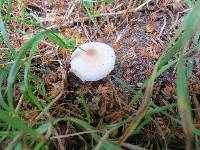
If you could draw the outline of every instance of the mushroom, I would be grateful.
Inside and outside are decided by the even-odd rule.
[[[90,43],[81,44],[79,48],[75,49],[71,56],[71,60],[70,65],[71,65],[70,72],[74,73],[77,76],[83,81],[97,81],[104,78],[105,77],[114,69],[115,61],[116,58],[114,49],[112,48],[108,45],[104,43],[96,42],[88,42]]]

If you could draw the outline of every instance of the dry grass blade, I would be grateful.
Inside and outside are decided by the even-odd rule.
[[[187,150],[191,150],[192,146],[192,137],[193,139],[192,132],[193,126],[191,112],[191,106],[189,98],[188,89],[187,91],[187,86],[186,69],[184,61],[186,61],[185,60],[183,55],[181,55],[178,63],[177,70],[177,81],[176,79],[177,85],[177,98],[179,112],[182,120],[182,124],[184,131],[185,135],[186,147]]]
[[[147,150],[147,149],[139,147],[139,146],[128,144],[130,143],[123,143],[123,145],[122,146],[128,149],[133,150]]]
[[[158,71],[162,69],[162,68],[174,55],[178,50],[181,50],[189,39],[191,35],[197,24],[197,22],[194,23],[196,24],[191,24],[191,21],[195,22],[193,21],[199,16],[195,14],[198,12],[198,8],[200,7],[200,3],[197,3],[197,4],[191,12],[187,17],[187,19],[183,24],[185,28],[185,31],[182,36],[176,43],[173,47],[168,50],[166,54],[161,57],[160,58],[155,65],[153,72],[148,82],[144,95],[144,99],[141,106],[136,115],[133,119],[130,125],[126,130],[124,134],[119,138],[118,142],[121,146],[133,132],[137,127],[141,121],[144,117],[148,110],[148,106],[150,102],[151,97],[153,90],[154,80],[156,79],[156,75]],[[190,133],[189,128],[187,131],[188,133],[186,135]],[[189,125],[185,125],[187,126],[187,128],[192,126]],[[187,120],[185,121],[189,123],[189,120]],[[187,28],[190,26],[191,26],[191,28]],[[186,115],[190,115],[190,112],[189,114]],[[186,118],[189,119],[189,118],[190,117]]]
[[[71,134],[63,135],[52,136],[50,139],[55,139],[66,138],[80,135],[92,133],[98,132],[98,130],[88,130],[90,131],[85,131]]]
[[[141,121],[144,117],[146,113],[148,110],[148,106],[150,102],[151,97],[153,89],[154,81],[155,80],[158,66],[158,62],[155,67],[151,77],[146,88],[144,96],[144,99],[141,106],[136,115],[131,122],[130,125],[123,135],[119,138],[118,142],[121,146],[133,132],[137,127]]]
[[[65,1],[59,0],[50,2],[34,1],[22,1],[0,0],[0,101],[0,149],[8,150],[13,149],[58,149],[62,150],[69,149],[119,150],[124,149],[136,150],[157,149],[200,149],[200,113],[199,109],[200,91],[199,66],[200,30],[200,1],[182,0],[161,1],[155,0],[130,0],[126,1],[101,0]],[[89,41],[106,43],[114,48],[117,57],[114,69],[110,74],[113,78],[108,77],[96,82],[82,82],[70,71],[71,52],[81,44]],[[180,7],[176,7],[175,1]],[[95,60],[90,62],[92,66]]]
[[[96,146],[94,150],[100,150],[102,145],[103,145],[105,139],[106,140],[107,139],[109,135],[111,130],[107,131],[106,131],[105,135],[100,139],[98,144]]]

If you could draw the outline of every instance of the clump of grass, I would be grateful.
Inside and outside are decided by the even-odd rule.
[[[119,83],[122,87],[130,92],[136,92],[129,104],[132,105],[141,100],[141,105],[136,115],[127,117],[126,119],[110,124],[105,124],[97,126],[92,125],[91,122],[92,115],[89,109],[89,105],[86,98],[81,93],[79,98],[83,107],[84,117],[66,116],[61,117],[51,116],[50,109],[61,99],[65,91],[63,77],[59,94],[54,98],[50,100],[46,95],[46,90],[44,86],[44,82],[37,82],[38,78],[33,72],[31,65],[38,48],[42,41],[47,38],[56,45],[62,48],[75,48],[77,43],[72,39],[63,39],[61,32],[47,29],[38,21],[29,21],[22,18],[11,17],[11,1],[7,1],[7,16],[0,16],[0,28],[4,43],[8,47],[8,51],[2,53],[6,54],[7,58],[0,67],[0,125],[0,143],[3,143],[3,149],[23,149],[23,146],[29,145],[30,148],[35,149],[49,149],[49,147],[52,143],[54,138],[50,138],[53,131],[59,124],[65,124],[69,123],[75,126],[81,130],[87,131],[91,136],[92,149],[122,149],[122,147],[133,149],[144,149],[140,147],[126,142],[128,138],[142,132],[142,129],[151,122],[151,117],[156,114],[160,113],[165,115],[170,118],[175,120],[174,128],[178,125],[182,125],[186,139],[186,149],[190,150],[193,146],[192,140],[194,137],[197,149],[200,146],[198,141],[200,134],[200,130],[194,127],[192,120],[192,112],[187,83],[187,72],[185,62],[187,56],[193,54],[200,46],[194,37],[198,36],[194,34],[200,22],[197,20],[200,16],[200,1],[196,2],[191,11],[185,18],[180,29],[176,32],[181,34],[171,41],[178,41],[173,45],[169,45],[167,52],[161,56],[155,65],[152,75],[146,80],[141,88],[137,91],[133,91],[131,86],[120,79],[114,76],[114,80]],[[167,104],[160,107],[153,103],[152,94],[155,80],[168,69],[177,63],[176,83],[177,93],[177,102],[172,104]],[[9,25],[9,21],[14,21],[14,20],[20,23],[35,26],[42,30],[30,39],[22,44],[18,52],[17,52],[11,43],[7,31],[7,26]],[[23,116],[25,114],[30,110],[26,109],[20,109],[21,105],[22,105],[20,100],[17,101],[14,95],[16,83],[20,84],[20,99],[24,99],[34,110],[37,115],[32,122],[26,122]],[[95,10],[93,7],[92,3],[84,1],[84,6],[91,20],[97,28],[98,24],[95,19]],[[114,131],[122,127],[128,125],[124,133],[122,133],[121,137],[110,138]],[[179,112],[179,116],[175,118],[168,113],[168,110],[178,108]],[[187,47],[185,46],[190,39],[192,40],[193,47]],[[174,60],[171,59],[177,52],[181,52],[178,58]],[[188,5],[192,7],[192,3],[187,1]],[[3,7],[3,3],[1,0],[1,11]],[[145,88],[144,96],[142,92]],[[187,51],[183,50],[185,49],[190,49]],[[35,83],[39,84],[41,85],[35,85]]]
[[[183,49],[187,42],[191,37],[192,34],[200,23],[195,18],[199,18],[199,12],[200,4],[198,1],[195,6],[192,10],[186,17],[182,25],[182,29],[183,33],[179,38],[175,44],[163,55],[160,58],[155,65],[153,72],[146,84],[146,88],[143,102],[138,112],[134,118],[133,119],[130,126],[129,127],[121,138],[119,143],[121,144],[135,131],[137,127],[145,116],[149,112],[148,108],[151,101],[151,97],[153,89],[154,82],[157,76],[156,74],[164,67],[166,67],[166,65],[171,58],[178,52],[176,51],[181,51],[181,55],[178,59],[177,74],[177,100],[178,106],[182,120],[182,123],[184,130],[186,138],[186,149],[191,149],[192,145],[192,136],[194,131],[192,131],[194,127],[193,126],[191,114],[191,106],[187,88],[187,81],[185,67],[184,57],[185,51],[184,53]]]

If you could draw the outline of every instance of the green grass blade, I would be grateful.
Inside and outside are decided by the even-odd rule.
[[[149,150],[144,148],[143,148],[137,145],[133,145],[128,143],[124,143],[121,145],[127,149],[132,150]]]
[[[193,73],[194,65],[194,59],[190,60],[187,62],[187,77],[188,79],[192,77]]]
[[[13,150],[15,146],[16,148],[17,145],[17,141],[18,143],[20,138],[23,134],[23,132],[18,132],[13,138],[11,142],[3,149],[6,150]]]
[[[22,142],[18,143],[14,149],[15,150],[23,150],[22,143],[20,143]]]
[[[43,134],[48,130],[49,126],[49,124],[55,125],[56,124],[61,121],[64,121],[66,119],[64,118],[55,118],[57,119],[52,119],[48,121],[39,123],[41,124],[36,130],[38,133]]]
[[[80,96],[80,102],[82,103],[86,116],[87,121],[90,123],[91,121],[91,116],[89,110],[89,108],[86,102],[86,99],[82,93]]]
[[[113,75],[112,76],[117,83],[121,85],[124,89],[126,89],[131,92],[133,91],[133,87],[128,84],[124,81],[117,77]]]
[[[137,127],[132,134],[137,134],[141,133],[143,128],[148,124],[151,122],[151,118],[149,117],[145,117],[143,121],[141,121],[141,122]]]
[[[124,134],[120,138],[118,142],[121,145],[132,133],[137,127],[141,121],[145,116],[146,112],[147,114],[149,104],[150,104],[152,92],[153,92],[153,88],[154,82],[157,76],[157,73],[159,70],[161,68],[173,57],[175,53],[183,48],[186,43],[190,37],[192,33],[196,27],[199,21],[200,13],[200,1],[197,2],[197,3],[190,13],[189,13],[184,21],[183,25],[185,30],[182,36],[176,43],[172,48],[159,58],[158,62],[156,63],[152,74],[147,83],[147,85],[145,91],[143,102],[140,107],[137,114],[136,115],[133,119],[128,128],[126,129]]]
[[[3,40],[6,45],[9,49],[10,53],[14,54],[15,53],[15,49],[14,48],[11,44],[9,40],[9,38],[6,30],[5,27],[2,17],[2,13],[1,13],[3,6],[4,0],[0,0],[0,30],[2,37],[3,35]],[[11,0],[7,0],[8,4],[8,10],[7,10],[9,17],[11,14],[11,4],[12,6]]]
[[[82,120],[70,117],[67,117],[66,120],[68,120],[79,125],[80,126],[86,129],[96,129],[90,125],[88,125],[90,124]],[[107,140],[105,140],[103,146],[102,144],[102,149],[105,150],[117,150],[121,149],[121,148]],[[91,133],[91,135],[97,143],[98,142],[99,142],[101,138],[98,134],[94,133]]]
[[[86,11],[88,14],[95,27],[96,28],[97,28],[97,24],[94,16],[95,16],[94,12],[95,14],[95,10],[94,9],[91,1],[87,1],[83,0],[83,4],[86,10]]]
[[[177,105],[176,103],[172,103],[174,104],[169,104],[162,106],[156,106],[154,103],[153,106],[154,108],[148,112],[146,116],[150,117],[155,114],[161,113],[168,110],[173,108],[178,106]],[[126,124],[130,122],[131,122],[132,118],[130,115],[128,118],[118,122],[111,124],[98,127],[101,129],[102,128],[117,128],[121,127],[121,126]]]
[[[45,144],[45,141],[40,141],[34,148],[33,150],[41,150],[43,145]]]
[[[182,49],[185,44],[189,39],[192,33],[199,23],[200,21],[198,18],[200,18],[200,2],[199,0],[191,11],[186,17],[183,23],[184,32],[182,36],[177,42],[170,50],[165,53],[167,54],[162,55],[159,60],[159,68],[166,64],[174,55],[175,53],[181,49]]]
[[[145,90],[144,99],[135,117],[134,116],[128,128],[126,129],[124,134],[119,138],[118,143],[121,145],[125,142],[130,135],[134,132],[142,120],[145,116],[148,110],[148,107],[150,103],[154,82],[158,68],[158,63],[157,63],[154,68],[153,72],[149,80],[148,81],[148,82],[147,86]]]
[[[194,37],[193,40],[194,45],[198,45],[199,43],[200,31],[196,32]]]
[[[148,79],[144,81],[142,87],[137,91],[136,92],[133,98],[130,102],[130,104],[132,104],[136,102],[139,98],[143,98],[142,90],[147,86],[148,80]],[[159,77],[161,75],[167,70],[175,64],[177,63],[178,59],[178,58],[172,61],[168,62],[169,63],[165,65],[160,68],[156,74],[156,77]],[[200,44],[195,45],[192,49],[191,49],[184,54],[184,56],[187,56],[193,53],[200,48]]]
[[[139,98],[143,98],[143,94],[142,93],[143,89],[147,86],[148,82],[149,79],[148,79],[143,82],[145,83],[143,83],[141,88],[139,88],[141,89],[137,91],[134,96],[130,102],[130,104],[132,104],[136,102]],[[178,59],[177,59],[173,61],[172,61],[165,65],[156,73],[156,77],[158,77],[168,69],[176,63]]]
[[[42,27],[44,27],[41,21],[36,13],[30,13],[30,17],[31,16],[37,21],[37,25],[38,24]]]
[[[18,118],[10,116],[10,114],[8,114],[8,113],[1,110],[0,111],[0,120],[7,123],[13,127],[14,128],[18,129],[22,131],[26,134],[31,136],[32,138],[37,139],[42,137],[41,135],[34,130],[28,127],[27,124],[26,124],[23,122]]]
[[[9,49],[10,53],[14,54],[13,55],[13,57],[15,53],[15,49],[14,48],[11,44],[9,40],[8,34],[5,28],[5,27],[1,14],[0,15],[0,28],[1,34],[3,38],[3,40],[6,45]]]
[[[67,40],[64,40],[60,38],[57,34],[52,34],[48,36],[50,40],[51,40],[56,44],[62,48],[73,48],[78,47],[76,45],[75,38],[71,38]]]
[[[24,77],[24,82],[26,91],[27,91],[30,98],[33,103],[41,110],[42,110],[42,107],[37,98],[32,91],[32,90],[29,84],[29,72],[32,59],[36,51],[38,45],[41,41],[43,38],[43,36],[39,36],[32,45],[32,47],[30,51],[29,58],[28,56],[28,61],[25,66]]]
[[[0,68],[0,106],[6,110],[7,108],[8,110],[8,107],[4,100],[2,93],[2,87],[1,89],[2,83],[4,79],[7,74],[7,72],[2,68]]]
[[[7,16],[11,16],[12,10],[12,0],[7,0],[7,6],[8,4],[7,8],[8,6],[7,11]]]
[[[103,127],[100,126],[99,128],[118,128],[130,122],[131,122],[132,118],[130,115],[128,118],[118,122],[112,124],[101,126]]]
[[[44,100],[45,98],[48,102],[49,100],[49,99],[47,95],[45,85],[44,80],[39,77],[32,74],[29,74],[29,78],[31,78],[35,83],[34,89],[37,90],[37,91],[40,95],[44,97]],[[29,85],[31,86],[30,83]]]
[[[4,0],[0,0],[0,13],[1,13],[3,6]]]
[[[176,103],[172,103],[174,104],[169,104],[162,106],[156,106],[154,103],[153,107],[154,105],[154,109],[149,111],[148,115],[154,115],[154,114],[163,112],[169,109],[171,109],[178,106],[177,105]]]
[[[195,146],[197,150],[199,150],[200,148],[200,143],[198,135],[195,135]]]
[[[193,5],[192,1],[190,0],[184,0],[186,4],[190,7],[194,6]]]
[[[186,138],[186,149],[189,150],[191,149],[192,135],[193,123],[192,125],[191,107],[188,91],[187,86],[186,69],[185,64],[185,60],[183,55],[181,55],[179,61],[178,60],[177,71],[177,77],[176,81],[177,87],[177,100],[179,112],[182,120],[182,124]]]
[[[108,130],[108,132],[106,129],[105,133],[101,138],[98,143],[94,148],[94,150],[100,150],[104,143],[104,142],[108,137],[111,131],[112,130]]]
[[[21,60],[29,49],[30,49],[33,43],[37,41],[37,39],[41,37],[42,36],[56,32],[58,31],[46,30],[47,31],[43,31],[37,34],[27,42],[23,44],[18,53],[15,59],[15,61],[11,68],[9,73],[7,82],[8,82],[7,88],[8,104],[11,112],[15,111],[14,110],[13,101],[13,94],[12,96],[13,90],[13,85],[15,81],[18,70],[19,71],[21,64],[20,65],[21,61]]]
[[[3,20],[7,21],[8,20],[16,21],[19,22],[24,23],[28,25],[32,25],[46,30],[46,28],[45,28],[39,24],[32,21],[23,19],[24,18],[16,17],[2,16]]]

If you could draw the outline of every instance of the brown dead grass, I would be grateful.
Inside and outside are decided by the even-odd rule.
[[[100,41],[105,42],[111,45],[116,49],[117,59],[115,70],[111,73],[127,83],[133,85],[133,91],[139,89],[142,82],[151,75],[154,65],[158,58],[165,50],[167,44],[170,40],[177,26],[179,26],[179,20],[175,20],[179,11],[183,11],[185,9],[181,3],[179,8],[174,8],[172,3],[165,3],[165,0],[160,1],[152,6],[144,6],[138,13],[127,13],[125,16],[121,15],[108,15],[109,24],[100,17],[96,18],[97,23],[101,26],[99,30],[96,30],[85,11],[81,3],[74,3],[76,8],[69,16],[67,20],[62,21],[61,18],[66,15],[66,11],[73,2],[66,2],[61,0],[49,1],[33,0],[35,1],[24,1],[18,4],[12,3],[19,7],[13,7],[12,15],[18,17],[22,17],[22,4],[24,4],[27,11],[37,13],[44,25],[48,28],[56,28],[65,33],[66,38],[75,37],[78,44],[88,41]],[[46,39],[40,46],[38,50],[39,55],[34,58],[32,65],[33,71],[45,81],[45,86],[48,92],[49,99],[52,99],[59,95],[63,68],[60,66],[59,61],[64,62],[64,66],[66,77],[65,89],[64,93],[55,106],[51,107],[49,111],[50,115],[57,118],[67,116],[74,116],[83,119],[85,116],[79,98],[82,93],[87,99],[92,118],[91,124],[95,126],[112,123],[126,118],[136,113],[140,102],[130,106],[128,102],[134,94],[124,89],[109,77],[100,81],[93,83],[84,83],[72,74],[67,73],[69,58],[70,54],[66,54],[66,51],[58,47]],[[170,149],[182,149],[184,136],[181,126],[177,126],[172,136],[170,134],[171,129],[173,122],[163,115],[159,114],[150,118],[150,123],[142,129],[142,132],[127,140],[129,142],[150,149],[156,149],[161,146],[165,145],[166,140],[170,135],[174,141],[169,145]],[[168,103],[175,102],[174,92],[175,94],[174,75],[175,67],[169,70],[156,80],[153,98],[158,107]],[[31,37],[23,36],[11,29],[25,30],[31,36],[41,29],[11,21],[9,23],[9,35],[15,48],[19,50],[20,44]],[[56,140],[52,143],[52,147],[59,149],[67,148],[68,149],[79,149],[84,145],[90,147],[90,142],[88,136],[83,136],[79,135],[65,139]],[[105,9],[111,13],[127,9],[128,2],[118,0],[103,7],[100,5],[95,5],[96,9],[103,12]],[[191,92],[196,100],[194,108],[199,107],[200,94],[199,89],[200,76],[197,70],[190,82],[190,86]],[[81,130],[71,124],[62,124],[55,127],[54,135],[61,135],[79,132]],[[38,114],[34,110],[31,105],[23,101],[22,106],[27,109],[27,114],[23,116],[23,120],[30,122],[34,120]],[[128,125],[117,130],[112,134],[112,138],[117,138],[121,136]],[[16,84],[15,97],[17,102],[20,97],[18,89]],[[176,117],[177,110],[173,110],[170,113]],[[134,7],[140,6],[139,2],[135,0]],[[50,71],[48,72],[41,72],[42,67]],[[199,119],[197,119],[195,124],[199,125]],[[198,113],[194,116],[200,117]],[[6,56],[1,55],[0,58]]]

